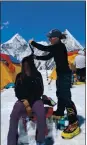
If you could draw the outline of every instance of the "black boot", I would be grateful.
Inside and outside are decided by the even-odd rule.
[[[54,111],[53,115],[58,116],[64,116],[65,106],[64,102],[60,99],[59,98],[57,105],[57,109],[58,110]]]
[[[63,106],[63,108],[59,107],[57,107],[57,110],[53,112],[53,118],[56,119],[61,119],[64,115],[64,110],[65,110]]]

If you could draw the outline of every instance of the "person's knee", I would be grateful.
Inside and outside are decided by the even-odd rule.
[[[23,104],[21,103],[23,102],[17,101],[14,106],[12,111],[10,117],[14,117],[14,118],[20,114],[20,113],[24,108]]]

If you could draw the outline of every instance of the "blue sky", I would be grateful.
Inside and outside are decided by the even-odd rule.
[[[47,1],[41,2],[26,2],[28,1],[23,2],[19,2],[15,1],[16,2],[2,2],[1,9],[1,18],[2,16],[1,23],[1,41],[2,43],[8,40],[14,35],[17,33],[18,33],[24,37],[27,41],[33,37],[36,41],[40,41],[42,40],[47,41],[46,35],[49,30],[56,28],[62,31],[63,31],[66,29],[68,29],[73,36],[84,46],[85,46],[85,4],[84,0],[83,2],[69,2],[71,1],[66,2],[60,1],[62,2],[45,2]]]

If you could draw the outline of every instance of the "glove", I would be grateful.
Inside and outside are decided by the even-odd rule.
[[[34,41],[33,37],[30,41],[29,39],[29,44],[33,43],[31,42]]]
[[[29,117],[32,116],[32,110],[29,103],[26,99],[24,99],[20,101],[24,102],[23,103],[26,109],[27,113],[27,114]]]

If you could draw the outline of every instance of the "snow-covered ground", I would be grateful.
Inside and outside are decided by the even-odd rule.
[[[77,86],[73,86],[72,90],[71,88],[72,94],[72,99],[75,103],[77,107],[78,115],[80,123],[81,131],[81,133],[77,136],[70,140],[65,140],[61,138],[61,131],[56,131],[55,127],[54,126],[53,124],[53,133],[54,141],[55,141],[54,145],[85,145],[85,85],[79,85]],[[7,90],[3,90],[1,94],[1,145],[7,145],[7,136],[9,125],[9,119],[12,108],[17,99],[16,98],[14,93],[14,89],[11,88]],[[45,72],[41,72],[44,80],[45,87],[44,94],[46,94],[46,95],[51,97],[56,101],[57,101],[55,93],[56,92],[55,81],[52,81],[51,85],[48,85],[48,82],[46,78]],[[29,134],[30,137],[31,135],[31,143],[28,145],[36,145],[35,141],[34,140],[34,136],[35,132],[34,128],[30,127]],[[54,107],[54,111],[56,108],[57,107]]]

